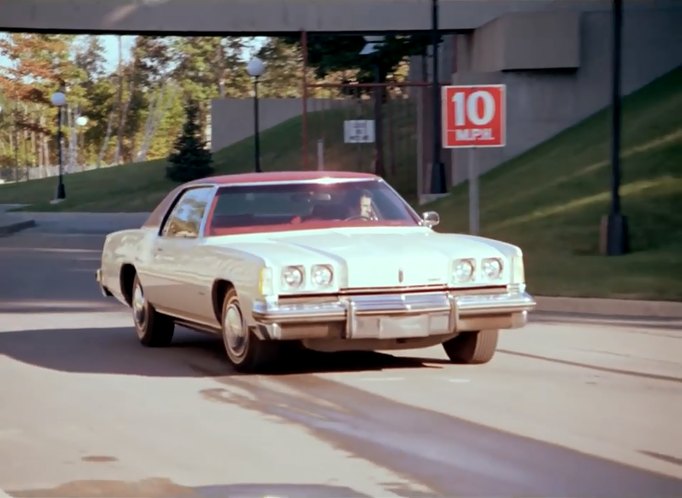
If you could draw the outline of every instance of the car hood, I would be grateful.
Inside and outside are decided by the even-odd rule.
[[[300,264],[306,265],[319,264],[332,264],[340,273],[340,286],[350,288],[447,284],[452,272],[453,262],[460,258],[474,258],[478,260],[489,257],[507,258],[517,253],[515,246],[488,239],[461,234],[443,234],[421,227],[412,229],[400,228],[379,229],[332,229],[301,232],[282,232],[262,235],[258,238],[226,245],[255,254],[280,266]]]

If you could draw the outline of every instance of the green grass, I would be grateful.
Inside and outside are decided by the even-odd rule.
[[[66,200],[58,204],[49,203],[55,196],[56,177],[12,184],[0,185],[0,203],[30,204],[27,210],[42,211],[134,212],[151,210],[176,184],[165,178],[166,161],[162,159],[64,175]],[[312,109],[308,116],[309,144],[309,167],[313,168],[316,164],[315,150],[318,137],[325,140],[325,165],[327,169],[369,171],[372,158],[371,144],[351,145],[343,143],[343,119],[359,119],[371,117],[372,110],[369,101],[352,108],[328,110]],[[388,127],[383,131],[387,141],[391,138],[398,144],[393,155],[388,154],[387,162],[394,160],[395,173],[387,175],[387,179],[403,193],[407,199],[414,199],[416,192],[416,130],[415,108],[411,100],[392,101],[383,107],[386,120],[392,119],[390,133]],[[265,171],[294,170],[302,168],[302,125],[300,116],[261,132],[261,164]],[[213,153],[215,175],[253,171],[253,136]]]
[[[682,300],[682,117],[682,70],[678,69],[625,99],[623,113],[621,198],[623,212],[629,221],[631,253],[623,256],[606,257],[599,254],[599,232],[601,216],[609,212],[611,171],[609,159],[610,133],[610,114],[604,111],[597,114],[481,178],[480,193],[481,234],[520,245],[524,251],[529,286],[532,292],[544,295]],[[444,219],[438,230],[467,232],[468,228],[468,184],[454,188],[452,194],[421,208],[438,210]]]
[[[599,227],[602,216],[610,210],[610,114],[604,110],[480,178],[481,234],[518,244],[524,250],[529,290],[538,295],[550,295],[682,300],[682,117],[682,72],[679,68],[626,98],[623,109],[621,208],[629,220],[631,253],[616,258],[599,255]],[[164,178],[164,160],[66,175],[67,201],[55,206],[48,204],[54,194],[55,178],[0,186],[0,203],[29,203],[31,210],[106,211],[149,211],[174,185]],[[341,121],[350,118],[348,109],[310,113],[309,124],[311,146],[310,167],[314,166],[314,141],[323,136],[327,164],[336,169],[369,170],[372,149],[343,145]],[[396,169],[388,179],[411,201],[415,190],[415,110],[403,101],[386,106],[387,118],[393,121]],[[299,169],[301,162],[301,118],[295,118],[262,133],[263,166],[266,170]],[[467,183],[455,187],[450,195],[418,209],[437,209],[441,215],[440,231],[468,232]],[[248,139],[213,154],[217,173],[251,171],[253,140]],[[352,117],[370,116],[371,109],[364,107]]]

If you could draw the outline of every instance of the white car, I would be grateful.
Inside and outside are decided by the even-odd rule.
[[[166,346],[172,341],[175,324],[222,336],[229,361],[240,371],[253,371],[265,366],[282,350],[281,345],[294,342],[318,351],[408,349],[442,344],[450,360],[461,363],[486,363],[495,355],[499,330],[524,327],[536,301],[526,292],[522,251],[514,245],[478,236],[438,233],[431,228],[440,221],[437,212],[426,212],[420,217],[388,183],[378,176],[358,172],[302,172],[253,173],[211,177],[186,183],[173,190],[156,208],[142,227],[110,233],[106,238],[97,279],[103,293],[130,307],[138,337],[145,346]]]

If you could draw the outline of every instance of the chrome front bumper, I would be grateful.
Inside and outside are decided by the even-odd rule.
[[[403,338],[450,334],[465,330],[479,330],[491,328],[517,328],[526,324],[528,311],[533,310],[536,304],[532,296],[521,290],[511,289],[506,292],[495,294],[459,294],[445,291],[421,293],[382,294],[344,296],[329,302],[287,303],[272,303],[257,301],[253,303],[252,314],[256,322],[273,330],[268,334],[282,339],[306,337],[305,324],[336,324],[341,326],[342,337],[347,339],[366,338]]]

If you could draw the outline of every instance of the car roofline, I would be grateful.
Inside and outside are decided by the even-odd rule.
[[[229,187],[248,186],[271,185],[315,184],[326,184],[347,183],[373,181],[384,182],[383,178],[371,176],[365,177],[326,177],[302,179],[290,180],[247,181],[239,181],[234,183],[222,182],[199,181],[196,183],[192,183],[192,186],[204,186]]]

